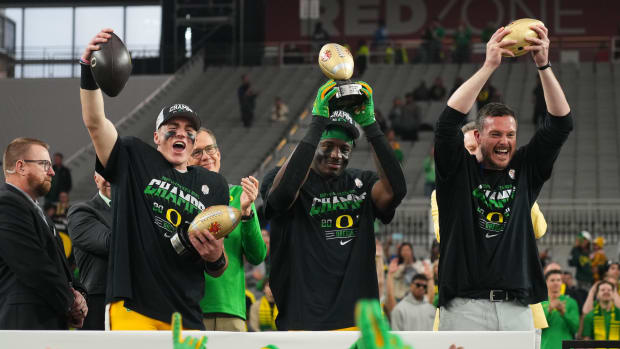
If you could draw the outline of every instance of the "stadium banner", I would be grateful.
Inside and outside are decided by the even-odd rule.
[[[95,331],[0,331],[0,348],[36,349],[133,349],[137,348],[160,349],[172,349],[172,332],[138,331],[99,332]],[[259,349],[268,344],[273,344],[282,349],[348,349],[359,336],[359,332],[268,332],[252,333],[184,331],[183,336],[199,337],[205,335],[208,339],[206,347],[210,349]],[[440,332],[398,332],[405,342],[417,349],[448,349],[451,344],[474,349],[513,349],[534,348],[535,332],[464,332],[460,331]]]
[[[320,20],[301,19],[309,9],[300,8],[306,4],[312,6],[313,1],[289,0],[271,0],[266,2],[265,34],[267,41],[293,41],[309,39],[316,23],[320,22],[333,41],[356,43],[352,39],[371,39],[379,24],[384,19],[388,35],[392,39],[409,39],[420,38],[426,29],[437,18],[449,36],[462,23],[471,28],[474,35],[479,35],[487,24],[494,28],[506,25],[512,20],[526,17],[541,19],[550,30],[551,35],[569,36],[573,35],[602,36],[618,35],[617,16],[620,11],[620,1],[605,2],[604,6],[594,6],[589,2],[574,0],[449,0],[438,1],[418,0],[320,0]]]

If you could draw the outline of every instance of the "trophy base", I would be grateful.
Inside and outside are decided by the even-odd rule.
[[[338,90],[335,95],[330,102],[329,105],[330,110],[339,110],[348,109],[362,104],[366,101],[366,97],[361,91],[361,85],[355,83],[348,79],[346,80],[336,80],[336,87]]]

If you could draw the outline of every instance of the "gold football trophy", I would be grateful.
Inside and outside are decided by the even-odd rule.
[[[365,100],[365,96],[361,91],[361,85],[350,80],[353,73],[354,65],[354,61],[350,52],[347,48],[335,43],[328,43],[322,47],[319,54],[318,63],[324,75],[336,82],[336,87],[338,90],[330,102],[329,106],[331,110],[340,110],[356,106],[362,104]]]

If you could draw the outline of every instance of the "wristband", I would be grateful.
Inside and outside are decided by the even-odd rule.
[[[222,254],[219,258],[219,259],[213,262],[205,261],[204,266],[205,270],[208,272],[214,272],[219,270],[225,266],[226,264],[226,257],[224,252],[222,252]]]
[[[95,81],[90,65],[85,63],[84,61],[80,59],[81,72],[80,87],[81,89],[88,90],[96,90],[99,88]]]
[[[539,67],[536,68],[540,71],[541,71],[551,67],[551,64],[549,60],[548,63],[546,65]]]
[[[241,220],[242,222],[246,222],[251,220],[253,219],[255,215],[253,210],[252,209],[250,215],[246,216],[241,216]]]

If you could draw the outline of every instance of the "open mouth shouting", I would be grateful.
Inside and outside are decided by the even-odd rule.
[[[182,141],[175,141],[173,144],[173,151],[176,153],[181,153],[185,151],[186,147],[186,143]]]

